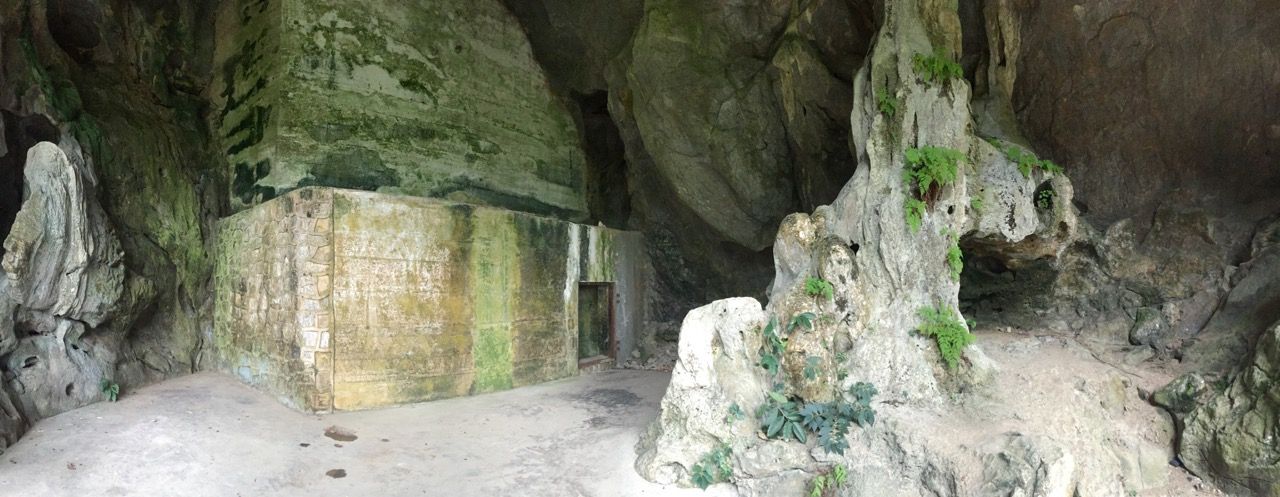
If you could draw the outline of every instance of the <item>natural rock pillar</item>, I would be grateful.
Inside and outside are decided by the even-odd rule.
[[[116,348],[103,346],[104,337],[90,336],[91,330],[112,319],[123,290],[124,272],[121,249],[96,198],[96,181],[76,142],[68,137],[60,146],[45,141],[29,149],[24,172],[26,197],[4,244],[6,251],[0,267],[0,358],[12,376],[3,385],[20,409],[16,409],[8,396],[0,394],[0,438],[12,443],[26,423],[102,399],[100,382],[113,376]]]

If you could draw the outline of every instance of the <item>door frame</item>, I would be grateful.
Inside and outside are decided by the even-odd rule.
[[[586,287],[598,288],[602,287],[605,289],[606,303],[608,307],[609,334],[606,354],[585,358],[578,358],[579,369],[588,368],[605,361],[617,359],[618,346],[616,332],[615,282],[579,281],[578,285],[579,293],[577,301],[580,314],[581,298],[581,288]],[[579,326],[576,339],[581,340],[582,331]],[[577,322],[581,324],[581,315]]]

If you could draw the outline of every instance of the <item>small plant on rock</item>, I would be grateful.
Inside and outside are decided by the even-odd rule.
[[[732,450],[727,444],[723,444],[702,457],[699,463],[693,466],[691,478],[695,485],[704,490],[716,483],[729,481],[732,476]]]
[[[877,92],[876,98],[878,109],[881,113],[889,119],[893,119],[897,115],[898,102],[896,98],[891,95],[887,87]]]
[[[782,388],[777,388],[769,393],[765,403],[758,408],[756,413],[766,437],[772,439],[793,439],[802,443],[807,442],[807,434],[801,424],[800,403],[789,399],[782,393]]]
[[[100,388],[106,399],[111,402],[116,402],[118,399],[120,389],[119,384],[107,379],[101,379]]]
[[[871,384],[858,382],[848,392],[848,396],[852,397],[852,403],[841,399],[826,403],[806,402],[786,398],[779,387],[769,394],[769,398],[757,411],[765,436],[772,439],[793,439],[802,443],[807,442],[810,434],[816,435],[818,444],[828,453],[843,454],[848,447],[846,436],[852,423],[864,427],[874,425],[875,413],[869,402],[877,392]]]
[[[963,349],[974,342],[975,338],[966,327],[966,323],[957,317],[955,312],[948,307],[926,307],[919,310],[920,316],[924,321],[917,330],[922,336],[934,338],[939,348],[940,354],[950,370],[958,366]]]
[[[827,497],[835,494],[838,489],[844,486],[847,480],[847,471],[844,466],[835,466],[829,473],[816,476],[812,482],[809,493],[809,497]]]
[[[912,232],[918,232],[927,209],[936,199],[941,189],[954,183],[959,176],[959,164],[965,160],[964,152],[948,148],[928,146],[908,149],[905,153],[906,165],[903,171],[903,179],[910,191],[904,205],[906,221]]]
[[[933,85],[942,85],[954,79],[959,79],[963,77],[963,70],[961,66],[940,50],[931,55],[919,54],[913,55],[913,64],[915,72],[925,81]]]
[[[805,290],[808,295],[812,297],[822,297],[828,300],[834,299],[834,288],[831,283],[820,278],[808,277],[805,282]]]
[[[913,233],[918,232],[922,224],[924,215],[927,209],[927,203],[912,197],[908,197],[905,202],[904,207],[905,216],[908,226]]]
[[[947,252],[946,259],[951,279],[958,282],[964,267],[963,260],[963,253],[958,243],[959,237],[954,231],[948,230],[944,233],[949,240],[950,244]]]
[[[735,402],[730,405],[724,422],[728,425],[730,425],[745,418],[745,413],[739,405],[739,404]]]
[[[927,201],[931,201],[937,190],[954,183],[959,175],[959,164],[965,160],[965,154],[958,150],[942,147],[925,146],[918,148],[911,148],[904,153],[908,167],[904,169],[904,180],[909,186],[914,184],[920,197]]]
[[[760,353],[761,357],[759,365],[766,370],[772,375],[776,375],[780,369],[781,363],[781,358],[785,350],[786,342],[786,338],[779,334],[778,327],[778,322],[776,317],[772,317],[762,332],[764,341]]]
[[[821,358],[816,356],[810,356],[806,358],[806,363],[803,369],[803,375],[806,379],[811,381],[816,379],[821,369]]]
[[[1055,191],[1051,188],[1045,188],[1036,193],[1036,206],[1043,210],[1051,210],[1054,204],[1056,197]]]
[[[811,312],[804,312],[794,316],[789,323],[787,329],[787,333],[789,334],[793,333],[796,329],[802,327],[810,331],[814,329],[813,321],[817,316]]]
[[[1050,160],[1038,158],[1035,153],[1023,149],[1013,145],[1002,147],[994,141],[992,143],[1002,150],[1011,161],[1015,162],[1019,171],[1025,178],[1029,178],[1030,174],[1033,169],[1040,169],[1046,172],[1056,174],[1061,174],[1064,172],[1063,168]]]

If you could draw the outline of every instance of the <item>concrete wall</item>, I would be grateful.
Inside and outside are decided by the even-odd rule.
[[[507,389],[577,374],[577,295],[579,282],[614,282],[618,355],[625,358],[636,347],[635,332],[644,323],[645,267],[643,240],[639,234],[581,225],[506,210],[430,199],[324,188],[304,188],[228,218],[220,224],[217,255],[215,335],[220,364],[250,384],[274,394],[293,407],[305,410],[360,409]]]
[[[215,63],[220,69],[210,91],[217,108],[212,125],[219,133],[232,175],[232,206],[237,211],[301,186],[330,186],[440,198],[496,206],[571,220],[586,219],[583,155],[571,115],[553,95],[519,24],[497,0],[234,0],[223,2],[218,17]]]

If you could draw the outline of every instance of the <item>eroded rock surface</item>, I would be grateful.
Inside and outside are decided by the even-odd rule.
[[[0,405],[8,419],[0,424],[6,431],[0,437],[11,441],[25,429],[20,420],[36,420],[102,399],[101,383],[114,377],[116,348],[111,339],[92,335],[88,333],[116,315],[124,288],[124,270],[120,245],[97,199],[96,178],[74,139],[67,138],[61,146],[41,141],[29,150],[24,171],[27,195],[4,245],[0,311],[7,322],[0,322],[0,360],[4,361],[6,399]],[[16,410],[7,395],[16,400]]]
[[[1186,427],[1181,436],[1180,453],[1183,461],[1191,471],[1213,480],[1231,493],[1270,497],[1280,495],[1280,445],[1276,442],[1280,434],[1280,325],[1275,325],[1261,337],[1252,360],[1230,382],[1226,389],[1189,414],[1186,419]]]

